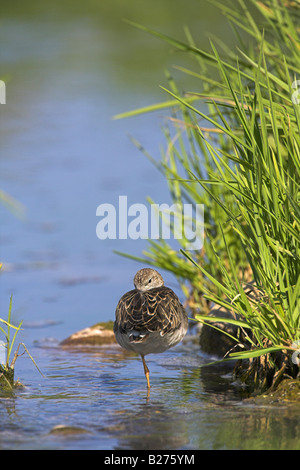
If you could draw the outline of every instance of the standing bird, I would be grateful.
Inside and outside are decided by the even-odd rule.
[[[150,389],[149,370],[145,361],[144,356],[150,353],[160,353],[175,345],[182,340],[187,331],[188,325],[188,320],[187,315],[176,294],[169,288],[164,285],[164,281],[162,277],[155,269],[145,268],[138,271],[134,278],[134,283],[135,289],[128,292],[121,297],[116,308],[116,319],[114,323],[114,332],[117,340],[121,347],[140,354],[143,362],[144,371],[147,380],[148,392]]]

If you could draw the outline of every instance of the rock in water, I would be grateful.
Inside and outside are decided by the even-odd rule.
[[[98,323],[95,325],[78,331],[62,341],[60,345],[64,347],[83,346],[99,346],[107,344],[116,343],[116,342],[113,330],[113,321]]]

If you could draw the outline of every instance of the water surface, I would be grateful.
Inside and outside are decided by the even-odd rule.
[[[44,373],[44,378],[34,371],[28,359],[20,358],[19,369],[25,379],[25,387],[15,392],[14,396],[0,397],[0,416],[1,422],[0,449],[122,449],[143,450],[247,449],[299,449],[299,430],[300,406],[268,400],[259,404],[245,399],[245,392],[241,386],[233,382],[230,371],[226,368],[218,366],[200,367],[209,360],[190,344],[179,346],[159,356],[152,355],[148,357],[152,388],[148,397],[141,359],[136,356],[124,354],[118,346],[103,347],[99,350],[80,352],[63,350],[49,341],[34,346],[32,351]],[[62,432],[60,426],[67,430]]]

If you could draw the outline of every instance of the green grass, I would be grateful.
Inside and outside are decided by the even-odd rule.
[[[5,361],[2,365],[0,362],[0,389],[13,389],[15,385],[20,385],[14,381],[14,369],[16,361],[18,357],[26,352],[38,370],[43,375],[39,369],[36,363],[24,343],[19,343],[15,350],[13,350],[16,338],[20,330],[22,325],[22,320],[17,327],[12,324],[12,295],[10,298],[7,320],[0,318],[0,340],[2,336],[5,341],[3,342],[6,352],[6,356]],[[19,353],[21,345],[25,351],[23,353]],[[0,270],[2,265],[0,263]]]
[[[10,298],[9,306],[8,315],[7,321],[1,318],[0,319],[0,323],[1,323],[6,326],[6,331],[3,326],[2,328],[0,325],[0,332],[4,335],[6,342],[5,341],[6,352],[6,356],[5,369],[8,369],[10,366],[12,351],[16,337],[16,336],[20,329],[22,324],[22,320],[17,327],[13,326],[11,323],[12,300],[12,295]],[[13,336],[11,336],[12,331],[10,330],[15,330]]]
[[[39,369],[33,358],[30,354],[25,344],[20,342],[14,351],[13,349],[17,335],[21,328],[22,320],[17,327],[11,323],[12,307],[12,296],[11,294],[9,305],[7,320],[0,318],[0,333],[1,347],[5,346],[5,361],[2,365],[0,362],[0,389],[8,389],[12,390],[16,385],[20,385],[20,383],[14,381],[14,369],[17,358],[26,352],[38,370],[43,375]],[[14,215],[22,219],[25,217],[25,208],[21,203],[5,192],[0,189],[0,203],[7,207]],[[19,353],[21,345],[25,351],[23,353]],[[0,261],[0,271],[2,268],[2,264]],[[4,342],[1,341],[3,337]]]
[[[15,355],[13,360],[11,360],[12,351],[17,334],[21,328],[22,322],[16,327],[11,324],[12,300],[12,295],[10,299],[7,320],[0,318],[0,330],[1,336],[6,340],[0,345],[5,347],[6,353],[6,357],[4,363],[0,365],[0,388],[13,388],[14,384],[14,364],[17,356]],[[14,332],[12,337],[12,331]]]
[[[175,251],[163,240],[149,242],[149,248],[144,254],[143,261],[173,272],[177,277],[198,321],[210,321],[206,314],[213,302],[225,306],[242,325],[251,331],[241,352],[229,352],[229,358],[247,360],[247,370],[242,373],[259,388],[275,387],[285,375],[296,377],[299,373],[299,367],[291,363],[290,357],[295,348],[292,343],[300,338],[300,107],[293,97],[293,81],[300,78],[300,42],[299,31],[300,7],[297,2],[284,2],[280,0],[239,2],[211,1],[222,10],[236,32],[240,45],[236,50],[230,50],[221,40],[211,44],[211,51],[204,51],[196,46],[188,29],[186,44],[135,24],[191,56],[193,68],[176,68],[198,80],[198,87],[188,92],[180,93],[170,73],[167,74],[169,86],[165,89],[167,101],[151,107],[147,111],[169,107],[171,113],[169,123],[165,128],[166,148],[159,163],[145,152],[165,176],[174,202],[182,203],[186,201],[205,204],[205,241],[200,253],[186,252],[184,243]],[[244,293],[243,285],[253,280],[260,295],[260,301],[253,301]],[[136,112],[132,111],[127,116],[133,116]]]

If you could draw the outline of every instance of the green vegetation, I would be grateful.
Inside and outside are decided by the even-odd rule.
[[[213,302],[225,307],[232,312],[233,320],[243,334],[243,344],[236,338],[239,349],[229,351],[227,359],[239,359],[237,373],[257,390],[273,389],[286,377],[299,378],[299,365],[293,363],[290,356],[297,348],[296,341],[300,339],[300,98],[297,91],[300,71],[300,7],[298,2],[278,0],[222,1],[212,0],[211,3],[219,7],[230,22],[239,40],[240,47],[233,51],[222,41],[216,39],[208,52],[196,46],[190,33],[186,29],[187,43],[182,42],[140,26],[135,26],[152,34],[189,55],[195,64],[192,68],[177,67],[180,71],[193,77],[197,83],[194,91],[181,92],[168,72],[167,101],[142,111],[171,108],[169,123],[164,130],[167,146],[159,163],[146,153],[149,159],[165,174],[174,203],[192,202],[205,205],[205,239],[201,252],[184,252],[184,242],[177,252],[165,240],[151,241],[142,261],[173,272],[179,281],[197,320],[208,322],[216,319],[206,316]],[[249,281],[253,281],[259,298],[251,299],[245,294],[244,287]],[[117,117],[137,114],[141,110],[135,110]]]
[[[0,319],[0,348],[5,348],[5,354],[6,358],[4,363],[0,363],[0,389],[11,389],[18,384],[14,382],[14,367],[18,354],[20,343],[17,349],[12,360],[11,361],[12,350],[17,334],[21,327],[22,320],[17,328],[11,324],[12,297],[11,295],[9,306],[7,321],[1,318]],[[4,191],[0,189],[0,203],[7,207],[16,217],[23,218],[25,214],[25,210],[22,204]],[[2,334],[4,336],[5,342],[3,343],[1,339]],[[11,336],[12,330],[15,330],[13,336]],[[0,271],[2,268],[2,264],[0,261]],[[22,346],[26,349],[25,345]]]
[[[39,369],[24,343],[19,343],[12,358],[13,348],[17,335],[20,330],[22,324],[22,320],[17,327],[12,325],[11,321],[12,305],[12,297],[11,295],[9,306],[7,321],[1,318],[0,319],[0,340],[2,334],[5,339],[5,342],[1,342],[0,347],[5,349],[5,356],[3,363],[0,362],[0,390],[12,390],[15,386],[19,386],[21,383],[14,381],[14,369],[17,358],[25,352],[27,353],[34,364],[41,374],[41,372]],[[21,354],[19,354],[19,350],[22,345],[24,352]],[[3,353],[3,351],[1,348],[0,352]],[[0,263],[0,270],[2,266]],[[2,359],[2,354],[0,356]]]
[[[19,343],[12,358],[13,348],[17,335],[20,330],[22,324],[22,320],[17,327],[11,323],[12,303],[12,295],[10,298],[8,314],[7,320],[0,318],[0,353],[3,353],[3,346],[5,349],[4,353],[6,357],[3,363],[0,362],[0,390],[11,390],[15,387],[20,385],[20,382],[14,380],[14,371],[15,363],[18,357],[26,352],[29,356],[36,367],[39,371],[41,373],[39,369],[24,343]],[[21,219],[25,217],[25,208],[21,203],[7,193],[0,189],[0,203],[7,207],[15,216]],[[21,346],[23,347],[24,351],[22,354],[18,354]],[[1,339],[2,335],[4,337],[5,343]],[[2,264],[0,261],[0,271],[2,268]]]
[[[1,348],[5,347],[5,353],[6,357],[3,363],[0,363],[0,388],[13,388],[14,384],[14,365],[17,358],[18,353],[16,352],[12,361],[10,360],[11,358],[12,350],[17,334],[21,327],[22,322],[16,327],[11,324],[12,297],[11,295],[9,306],[8,316],[7,321],[1,318],[0,319],[0,333],[4,334],[5,343],[1,343]],[[13,336],[11,336],[11,331],[13,329],[15,330]],[[2,349],[0,353],[3,353]]]

